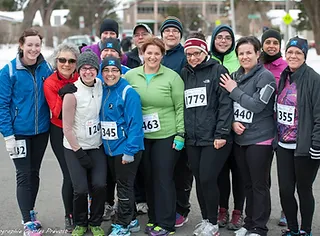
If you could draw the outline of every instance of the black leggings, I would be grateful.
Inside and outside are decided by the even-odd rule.
[[[258,145],[240,146],[236,144],[234,146],[234,153],[242,178],[244,184],[246,200],[246,207],[245,212],[246,214],[244,227],[251,233],[256,233],[262,236],[267,236],[268,229],[266,225],[269,219],[271,211],[271,201],[269,183],[270,185],[270,173],[273,153],[273,149],[271,145]]]
[[[16,140],[26,140],[26,158],[21,158],[13,159],[14,164],[16,168],[17,196],[18,203],[22,216],[24,222],[31,221],[30,212],[34,208],[40,182],[39,173],[44,154],[47,146],[49,136],[49,132],[44,133],[32,136],[22,136],[16,135]]]
[[[212,224],[217,225],[217,213],[219,201],[218,177],[220,172],[228,157],[231,151],[232,144],[228,143],[220,149],[216,149],[212,146],[205,146],[201,147],[197,146],[186,146],[187,153],[192,172],[195,177],[196,185],[196,190],[197,196],[201,211],[202,217],[204,219],[208,219]]]
[[[65,216],[68,216],[73,213],[73,188],[72,183],[69,172],[66,162],[64,154],[63,139],[63,133],[62,128],[59,127],[51,123],[50,132],[50,141],[52,149],[57,159],[61,169],[63,177],[62,190],[62,198],[65,210]]]
[[[234,210],[238,210],[241,212],[243,211],[243,207],[245,198],[243,182],[241,178],[240,170],[239,169],[237,163],[233,154],[233,152],[231,152],[224,166],[221,171],[218,179],[218,183],[220,194],[220,204],[219,202],[220,208],[230,209],[229,208],[229,199],[231,190],[230,177],[230,172],[231,170],[232,178],[232,189],[234,204]]]
[[[297,216],[298,208],[297,202],[294,194],[297,187],[301,217],[301,230],[305,230],[308,234],[311,232],[313,215],[314,214],[315,202],[312,187],[318,172],[320,161],[311,159],[309,156],[302,156],[300,157],[294,156],[294,150],[282,148],[281,146],[278,146],[277,151],[277,166],[280,195],[281,204],[287,219],[288,228],[296,233],[299,229]]]

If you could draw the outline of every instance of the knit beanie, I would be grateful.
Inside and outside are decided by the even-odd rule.
[[[208,55],[208,47],[206,42],[198,38],[191,38],[187,40],[184,45],[184,52],[186,52],[186,50],[190,48],[194,48],[198,49],[202,51],[207,55]]]
[[[115,32],[117,36],[115,37],[118,37],[119,33],[119,26],[117,22],[115,20],[111,19],[107,19],[103,20],[103,21],[100,26],[100,36],[103,32],[107,31],[111,31]]]
[[[265,40],[269,38],[275,38],[279,41],[280,49],[281,47],[281,35],[279,31],[273,29],[269,29],[267,30],[266,30],[263,34],[261,38],[261,44],[263,45]]]
[[[109,57],[104,58],[102,62],[101,71],[101,73],[103,69],[107,66],[113,66],[117,67],[120,71],[121,75],[122,74],[121,70],[122,71],[120,59],[112,56],[107,56]]]
[[[79,55],[77,62],[77,70],[79,74],[79,71],[83,65],[90,65],[96,69],[98,73],[99,69],[99,59],[97,55],[90,49],[89,48],[84,51],[84,52]]]
[[[305,39],[297,37],[299,36],[294,36],[296,37],[291,38],[287,44],[286,46],[286,50],[284,51],[288,52],[286,51],[291,47],[296,47],[302,50],[304,54],[306,60],[307,56],[308,50],[308,41]]]
[[[166,28],[171,27],[177,28],[179,31],[182,38],[183,31],[183,27],[181,22],[179,18],[172,16],[168,16],[162,23],[160,27],[161,37],[162,37],[163,32]]]
[[[119,53],[119,57],[121,54],[121,49],[120,44],[118,39],[112,38],[107,38],[106,41],[101,44],[101,51],[103,51],[105,49],[113,49]]]

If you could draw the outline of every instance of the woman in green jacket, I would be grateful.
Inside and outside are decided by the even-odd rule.
[[[144,65],[131,70],[126,73],[125,77],[131,85],[139,94],[142,102],[143,122],[143,127],[145,135],[144,143],[145,149],[142,159],[142,166],[144,174],[148,207],[149,209],[148,213],[149,219],[145,232],[152,236],[165,236],[174,231],[176,207],[176,196],[175,187],[173,179],[174,168],[179,156],[178,152],[184,147],[184,119],[183,115],[184,107],[184,84],[178,73],[160,64],[165,53],[165,47],[163,42],[157,38],[149,38],[142,47],[144,59]]]

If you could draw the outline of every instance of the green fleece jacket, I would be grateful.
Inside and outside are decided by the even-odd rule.
[[[157,113],[159,118],[161,130],[149,133],[145,133],[145,138],[152,139],[160,139],[167,138],[176,134],[185,132],[184,127],[184,83],[178,74],[174,71],[162,65],[161,65],[157,73],[151,80],[149,84],[147,84],[146,77],[144,71],[144,66],[142,66],[132,69],[125,74],[125,77],[131,85],[139,94],[141,99],[143,115]]]
[[[218,58],[213,55],[212,54],[212,58],[216,60],[226,68],[230,74],[238,70],[240,66],[238,59],[234,50],[227,54],[225,55],[223,59],[223,63],[221,63],[221,62]]]

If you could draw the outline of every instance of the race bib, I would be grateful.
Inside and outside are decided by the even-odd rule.
[[[17,145],[15,149],[16,155],[10,154],[10,158],[13,159],[22,158],[26,158],[27,155],[26,140],[16,140],[16,145]]]
[[[185,96],[185,102],[186,108],[190,108],[194,107],[205,106],[207,105],[207,98],[206,87],[199,87],[201,88],[197,88],[189,89],[184,92]]]
[[[248,109],[242,107],[239,103],[235,102],[233,103],[234,109],[234,120],[237,121],[247,123],[252,123],[253,117],[253,112],[248,110]]]
[[[117,126],[116,122],[111,122],[103,121],[101,122],[102,134],[102,139],[109,140],[117,140],[118,138],[117,130]]]
[[[152,114],[144,115],[143,118],[143,125],[144,133],[148,133],[155,132],[161,130],[160,122],[159,120],[158,113],[154,113]]]
[[[295,106],[293,106],[283,105],[278,103],[277,106],[277,119],[278,123],[280,123],[286,125],[294,125],[295,110]]]
[[[101,130],[100,126],[100,121],[97,119],[93,120],[90,120],[86,122],[86,137],[89,138],[90,138],[98,134],[100,134]]]

